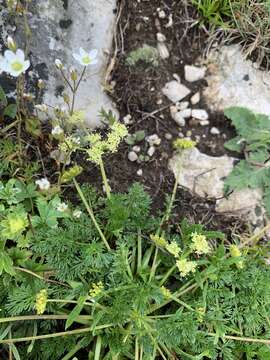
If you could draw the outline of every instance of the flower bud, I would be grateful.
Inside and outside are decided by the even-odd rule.
[[[7,46],[9,49],[10,50],[14,52],[16,52],[17,46],[14,40],[11,36],[8,36],[7,39]]]
[[[60,70],[64,69],[63,68],[63,62],[62,64],[61,60],[57,59],[55,61],[55,66]]]
[[[68,104],[70,103],[70,98],[68,94],[67,93],[63,93],[63,96],[62,94],[65,103]]]
[[[78,75],[77,72],[74,68],[70,68],[70,76],[73,81],[76,81],[78,79]]]

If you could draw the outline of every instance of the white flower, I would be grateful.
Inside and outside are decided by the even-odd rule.
[[[63,129],[58,125],[54,127],[51,132],[52,134],[53,135],[57,135],[55,136],[63,134],[64,130],[63,132]]]
[[[72,137],[72,140],[74,144],[79,145],[80,145],[81,142],[79,137]]]
[[[44,104],[39,104],[35,105],[35,107],[38,111],[39,110],[43,112],[47,112],[48,111],[48,107]]]
[[[74,210],[73,214],[74,218],[80,219],[79,218],[81,217],[82,213],[82,211],[78,210]]]
[[[45,178],[41,178],[43,179],[37,180],[36,181],[35,180],[36,186],[37,184],[40,189],[41,190],[45,190],[45,191],[49,189],[50,187],[50,182]]]
[[[64,203],[59,203],[57,207],[57,211],[61,212],[65,212],[68,208],[68,205],[67,204],[63,202]]]
[[[13,52],[9,50],[6,50],[4,54],[4,58],[0,60],[0,66],[2,70],[6,72],[15,77],[17,77],[21,74],[25,72],[30,66],[30,62],[29,60],[25,60],[25,56],[24,52],[20,49],[19,49],[15,52]]]
[[[89,51],[91,52],[86,52],[84,49],[80,48],[79,50],[79,54],[73,53],[73,56],[81,65],[85,66],[97,64],[97,55],[98,51],[96,49]]]
[[[58,69],[62,69],[63,67],[63,62],[62,64],[61,60],[57,59],[55,61],[55,65]]]

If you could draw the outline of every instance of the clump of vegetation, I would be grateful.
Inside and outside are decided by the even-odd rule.
[[[108,127],[101,132],[85,128],[83,112],[74,110],[77,91],[88,66],[97,62],[97,52],[81,50],[73,56],[83,68],[80,72],[73,68],[67,72],[60,59],[55,62],[66,86],[63,94],[64,108],[55,108],[51,117],[46,104],[33,104],[34,114],[25,105],[23,95],[25,88],[23,75],[30,65],[26,55],[10,38],[9,47],[0,63],[1,69],[17,79],[17,93],[16,114],[4,113],[6,125],[0,129],[0,310],[0,339],[1,359],[57,360],[82,359],[106,360],[210,359],[254,359],[265,360],[270,357],[269,344],[270,325],[269,321],[270,269],[265,260],[269,252],[268,246],[255,246],[269,226],[254,236],[244,238],[233,236],[231,243],[218,231],[207,231],[202,224],[191,224],[184,219],[177,222],[171,220],[174,210],[174,201],[177,195],[177,181],[163,213],[152,216],[151,199],[140,184],[134,183],[126,193],[113,193],[107,178],[103,158],[108,153],[115,153],[124,138],[131,145],[142,140],[146,134],[137,132],[129,137],[125,126],[116,120],[112,114],[101,111],[101,116]],[[241,138],[226,145],[235,148],[245,143],[251,161],[264,162],[269,139],[265,120],[240,109],[231,117],[238,128]],[[85,169],[75,161],[81,155],[100,168],[105,195],[89,185],[80,183],[79,176]],[[41,153],[37,144],[39,156],[27,161],[27,143],[24,138],[40,139],[42,133],[38,112],[46,112],[53,128],[46,133],[47,142]],[[196,143],[188,139],[178,139],[173,146],[180,150],[194,147]],[[51,170],[46,169],[50,152],[54,152]],[[256,138],[253,122],[260,133]]]
[[[131,51],[128,55],[126,59],[126,63],[130,66],[134,66],[138,64],[139,60],[149,65],[156,66],[154,67],[158,66],[159,62],[159,55],[158,50],[154,47],[144,44],[143,46],[135,50]]]
[[[196,7],[201,15],[201,22],[211,25],[214,31],[217,27],[224,30],[224,35],[228,41],[233,41],[238,40],[243,47],[247,55],[256,54],[259,62],[265,60],[269,61],[270,27],[270,8],[268,0],[200,0],[192,0],[192,4]]]
[[[263,193],[264,203],[266,209],[269,215],[270,213],[270,169],[269,162],[270,156],[269,152],[270,146],[270,120],[268,116],[261,114],[256,114],[246,108],[236,107],[232,107],[225,110],[225,115],[231,120],[237,131],[237,136],[225,144],[225,147],[230,150],[244,155],[245,159],[239,161],[225,181],[225,188],[226,192],[230,192],[232,190],[240,190],[246,188],[261,189]]]

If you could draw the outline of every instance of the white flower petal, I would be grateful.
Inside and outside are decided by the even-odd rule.
[[[89,54],[89,55],[91,59],[95,59],[97,57],[98,51],[97,49],[94,49],[90,51]]]
[[[82,58],[84,56],[87,54],[85,50],[84,49],[80,47],[79,50],[79,52]]]
[[[91,59],[91,61],[90,65],[94,65],[98,63],[98,60],[96,59]]]
[[[15,59],[16,58],[16,54],[13,52],[9,50],[6,50],[4,54],[4,56],[7,61],[11,61]]]
[[[24,63],[23,72],[25,72],[30,66],[30,61],[28,60],[27,59]]]
[[[25,58],[25,56],[24,52],[20,49],[19,48],[16,52],[16,56],[20,61],[24,62]]]
[[[81,60],[81,56],[79,54],[73,53],[73,55],[74,59],[80,62]]]

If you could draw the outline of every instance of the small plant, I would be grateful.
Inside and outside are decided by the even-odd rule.
[[[143,46],[135,50],[131,51],[128,55],[126,59],[126,63],[130,66],[135,66],[140,61],[141,61],[147,64],[152,65],[156,67],[159,63],[159,55],[158,50],[154,47],[144,44]]]
[[[192,4],[197,8],[202,17],[202,22],[207,22],[215,26],[228,27],[233,18],[231,6],[231,0],[192,0]]]
[[[225,192],[227,193],[233,190],[240,190],[246,188],[250,188],[254,189],[258,188],[263,191],[264,204],[268,214],[270,214],[270,169],[269,165],[270,133],[270,120],[268,116],[260,114],[256,114],[246,108],[236,107],[232,107],[225,110],[225,115],[231,120],[237,131],[237,136],[225,144],[225,147],[230,150],[244,155],[245,159],[239,161],[225,181]]]

